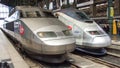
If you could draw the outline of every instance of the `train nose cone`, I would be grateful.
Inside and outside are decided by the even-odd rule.
[[[56,39],[48,40],[44,41],[45,44],[43,48],[44,48],[43,53],[46,54],[64,54],[64,53],[73,51],[75,48],[76,47],[74,43],[75,43],[75,39],[73,38],[64,38],[60,39]]]
[[[111,45],[111,40],[109,36],[103,36],[99,37],[95,37],[93,40],[92,45],[95,47],[106,47],[110,45]]]

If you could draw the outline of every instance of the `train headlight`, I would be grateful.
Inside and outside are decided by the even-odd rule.
[[[41,32],[37,34],[41,37],[44,37],[44,33]]]
[[[53,37],[57,37],[57,35],[53,32],[39,32],[37,33],[40,38],[48,38]]]

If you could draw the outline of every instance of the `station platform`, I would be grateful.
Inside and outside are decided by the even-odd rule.
[[[28,65],[22,58],[16,50],[11,43],[4,34],[1,30],[0,28],[0,52],[1,50],[0,55],[0,68],[30,68]]]

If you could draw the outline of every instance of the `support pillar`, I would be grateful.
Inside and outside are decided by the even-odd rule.
[[[115,16],[120,15],[120,0],[115,0],[114,4]]]
[[[108,12],[107,10],[108,15],[106,16],[108,16],[108,20],[110,29],[109,35],[112,35],[112,29],[113,19],[114,13],[113,4],[113,0],[108,0]]]
[[[92,17],[96,17],[96,13],[97,13],[96,7],[95,0],[93,0],[93,5],[92,3],[90,6],[91,12],[92,14],[91,15]],[[92,0],[91,0],[91,1],[92,1]]]

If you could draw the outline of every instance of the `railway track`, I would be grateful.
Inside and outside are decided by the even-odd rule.
[[[97,56],[83,53],[83,52],[76,51],[72,53],[75,54],[87,59],[100,64],[107,66],[111,68],[120,68],[120,56],[116,55],[115,55],[112,53],[108,52],[106,55],[102,56]]]
[[[119,54],[120,56],[120,50],[119,50],[112,48],[107,48],[107,51],[112,53]]]
[[[108,48],[118,50],[120,50],[120,42],[118,41],[112,41],[112,45],[106,48]]]
[[[113,45],[111,46],[107,48],[106,48],[108,52],[114,53],[120,55],[120,45]]]
[[[120,57],[120,45],[112,45],[111,47],[105,48],[107,49],[107,53],[113,55],[117,57]]]
[[[24,57],[24,59],[26,62],[30,67],[31,68],[44,68],[44,65],[41,64],[34,60],[32,60],[26,57]]]
[[[85,58],[101,64],[105,65],[111,68],[120,68],[120,65],[118,63],[116,63],[117,60],[118,59],[114,60],[113,58],[110,58],[111,56],[110,55],[104,56],[104,57],[99,57],[99,58],[97,58],[92,56],[82,56],[85,57]],[[109,60],[105,58],[110,58]],[[110,59],[113,59],[113,60]],[[114,61],[113,60],[114,60]],[[114,63],[115,62],[115,63]]]

